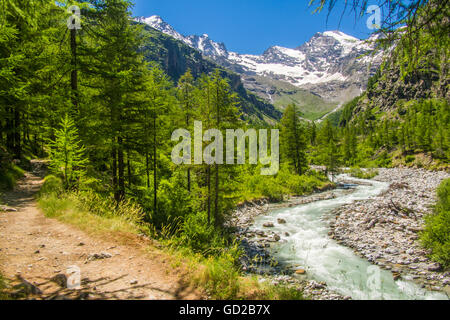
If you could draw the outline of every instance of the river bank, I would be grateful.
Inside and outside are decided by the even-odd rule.
[[[358,255],[379,266],[392,272],[395,280],[403,279],[416,281],[424,288],[435,291],[443,291],[450,295],[450,272],[442,272],[440,265],[433,262],[427,257],[428,252],[420,245],[419,234],[424,225],[424,216],[432,212],[432,207],[436,201],[436,190],[442,180],[450,177],[447,172],[434,172],[418,169],[379,169],[379,175],[372,180],[390,183],[389,189],[380,195],[367,200],[357,201],[335,209],[330,224],[331,231],[329,235],[339,243],[353,249]]]
[[[419,245],[418,235],[423,225],[423,216],[430,212],[435,202],[435,191],[439,183],[449,174],[410,169],[379,169],[379,175],[373,181],[345,178],[346,183],[356,182],[361,186],[354,190],[333,190],[304,197],[298,197],[279,204],[271,204],[266,200],[242,204],[235,212],[232,222],[245,254],[241,260],[242,269],[248,273],[261,275],[261,281],[270,281],[274,284],[287,283],[295,286],[310,298],[319,300],[348,299],[353,290],[358,290],[357,297],[362,298],[374,297],[377,291],[369,288],[369,295],[361,288],[369,283],[369,272],[371,264],[383,268],[381,279],[386,295],[381,297],[396,299],[410,298],[427,294],[420,287],[430,290],[448,292],[449,274],[438,272],[439,266],[431,262],[426,256],[427,252]],[[310,251],[313,256],[334,256],[335,262],[346,261],[353,265],[330,267],[329,262],[321,258],[308,257]],[[404,285],[415,292],[404,296],[396,292]],[[339,294],[342,285],[346,286],[346,281],[353,281],[353,289],[347,287],[344,294]],[[332,280],[331,290],[325,282],[327,271]],[[332,276],[337,272],[343,273],[340,282]],[[413,280],[421,285],[416,288],[405,282]],[[309,233],[315,234],[314,238],[300,239]],[[299,212],[313,209],[311,213],[299,216]],[[324,262],[327,270],[319,270]],[[352,249],[358,256],[351,257]]]

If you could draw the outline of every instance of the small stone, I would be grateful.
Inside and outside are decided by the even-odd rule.
[[[428,267],[428,271],[435,272],[441,271],[442,270],[442,266],[440,264],[436,263],[437,264],[434,264]]]
[[[99,254],[98,253],[90,254],[87,259],[87,261],[93,261],[97,260],[108,259],[112,257],[112,255],[106,252],[103,252]]]
[[[263,226],[263,227],[268,228],[273,228],[274,226],[274,224],[270,222],[266,222],[268,223],[264,223]]]
[[[277,220],[279,224],[286,224],[286,220],[280,218]]]
[[[137,280],[131,280],[130,283],[131,285],[135,285],[139,283],[138,282]]]

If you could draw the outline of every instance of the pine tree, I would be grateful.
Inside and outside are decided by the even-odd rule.
[[[195,119],[197,112],[197,103],[195,95],[195,82],[190,69],[179,79],[178,84],[178,94],[179,100],[181,107],[181,113],[182,121],[186,127],[187,131],[191,129],[191,125]],[[191,190],[191,167],[187,167],[187,188],[190,193]]]
[[[77,129],[73,120],[67,115],[61,120],[61,128],[55,132],[55,140],[49,142],[51,163],[50,167],[53,172],[63,177],[64,186],[66,190],[76,187],[77,183],[85,174],[85,168],[88,162],[87,158],[85,156],[85,148],[81,143],[79,138]]]
[[[143,54],[140,49],[142,46],[141,27],[131,23],[130,2],[123,0],[105,0],[92,2],[95,12],[96,23],[90,27],[94,36],[91,42],[91,46],[84,49],[90,54],[90,73],[89,86],[95,89],[95,99],[100,105],[97,121],[94,125],[97,127],[97,138],[109,147],[111,180],[114,196],[117,202],[122,201],[125,197],[125,154],[127,147],[127,132],[136,120],[126,116],[134,111],[134,106],[130,101],[133,95],[139,96],[144,89],[142,85],[145,75],[146,66]],[[98,132],[102,132],[100,138]]]
[[[324,124],[320,131],[319,135],[321,156],[322,163],[326,166],[327,172],[333,174],[337,172],[340,162],[339,140],[337,136],[336,132],[331,123],[327,118]]]
[[[308,165],[305,151],[307,143],[306,140],[306,134],[304,126],[300,123],[300,114],[297,110],[295,104],[290,104],[285,111],[281,123],[281,150],[286,158],[294,167],[295,172],[299,175],[302,175],[305,171]]]

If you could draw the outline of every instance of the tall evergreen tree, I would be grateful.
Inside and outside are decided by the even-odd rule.
[[[294,104],[290,104],[285,111],[281,123],[281,147],[282,153],[286,158],[294,167],[296,174],[302,175],[306,170],[308,165],[306,155],[306,148],[307,144],[306,135],[306,131],[300,120],[300,114]]]

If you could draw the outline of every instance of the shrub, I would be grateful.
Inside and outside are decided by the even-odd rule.
[[[378,170],[374,169],[368,169],[364,170],[360,168],[356,167],[350,169],[349,174],[354,177],[361,179],[371,179],[378,175]]]
[[[40,191],[40,195],[57,194],[61,194],[64,190],[63,183],[62,179],[58,177],[53,175],[48,175],[50,176],[45,177],[43,186],[42,186]]]
[[[207,291],[217,299],[223,299],[225,300],[236,299],[240,290],[240,273],[236,266],[236,259],[240,256],[236,246],[228,250],[224,251],[219,255],[215,257],[210,257],[204,261],[205,267],[200,277],[200,282],[204,283]]]
[[[191,249],[193,252],[200,253],[205,256],[215,255],[221,252],[227,245],[227,240],[222,231],[215,228],[212,223],[208,225],[207,212],[199,212],[189,215],[187,218],[182,224],[179,234],[173,240],[179,245]]]
[[[11,299],[10,295],[7,291],[8,287],[8,284],[5,278],[0,274],[0,300],[7,300]]]
[[[17,166],[12,164],[10,164],[0,170],[0,189],[6,190],[10,190],[13,189],[16,184],[17,180],[24,176],[24,170]]]
[[[427,216],[425,220],[425,229],[421,236],[421,240],[425,247],[431,250],[431,254],[430,257],[435,261],[441,264],[443,267],[448,269],[450,266],[450,179],[445,179],[439,187],[437,192],[438,196],[438,202],[435,208],[434,214]]]
[[[405,159],[405,161],[407,164],[412,163],[415,161],[415,156],[413,155],[407,155]]]

